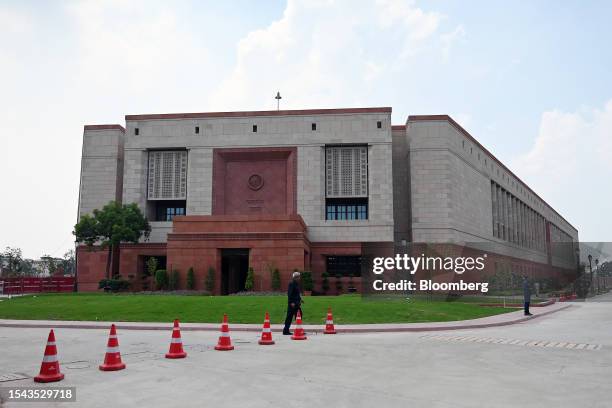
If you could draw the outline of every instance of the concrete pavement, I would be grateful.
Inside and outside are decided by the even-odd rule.
[[[183,331],[183,338],[188,356],[186,360],[168,360],[163,358],[170,342],[170,331],[150,330],[119,330],[119,340],[127,369],[119,372],[100,372],[97,367],[103,359],[108,331],[59,328],[56,334],[62,369],[67,376],[63,382],[44,386],[77,386],[77,402],[57,406],[75,407],[122,406],[305,407],[318,406],[349,407],[547,407],[612,407],[612,389],[609,385],[612,363],[612,302],[581,302],[557,313],[511,325],[446,332],[356,333],[327,336],[312,333],[307,341],[292,341],[285,336],[275,335],[276,346],[257,346],[258,333],[233,331],[232,336],[236,350],[229,352],[213,351],[218,334],[210,331]],[[32,376],[38,373],[48,329],[0,327],[0,374],[21,373]],[[596,349],[574,349],[536,345],[562,342],[599,345]],[[33,386],[31,378],[0,383],[0,386]],[[434,335],[471,338],[476,337],[474,341],[435,340]],[[43,406],[39,404],[12,403],[9,407]],[[506,344],[483,339],[507,339]]]

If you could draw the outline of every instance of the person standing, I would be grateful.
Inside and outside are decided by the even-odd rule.
[[[283,335],[290,335],[292,334],[289,329],[294,318],[299,310],[301,314],[301,304],[302,302],[300,292],[300,288],[299,284],[301,277],[300,273],[296,271],[292,275],[292,279],[288,286],[288,290],[287,294],[288,298],[288,303],[287,312],[284,329],[283,330]]]
[[[532,315],[529,310],[531,294],[531,290],[529,282],[526,276],[524,276],[523,279],[523,283],[524,305],[524,315],[526,316],[530,316]]]

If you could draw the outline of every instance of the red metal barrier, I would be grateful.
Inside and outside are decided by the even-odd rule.
[[[0,281],[3,282],[3,294],[43,293],[48,292],[72,292],[74,289],[75,277],[45,277],[43,278],[29,277],[27,278],[0,278]]]

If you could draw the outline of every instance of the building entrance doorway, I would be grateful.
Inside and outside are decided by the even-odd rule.
[[[245,289],[245,284],[248,271],[249,261],[249,249],[221,249],[221,294],[226,295],[246,290]]]

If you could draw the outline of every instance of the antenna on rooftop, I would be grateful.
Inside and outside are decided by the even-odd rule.
[[[276,94],[275,98],[277,101],[277,111],[279,111],[280,100],[282,99],[282,96],[281,96],[279,91],[277,91],[277,96]]]

